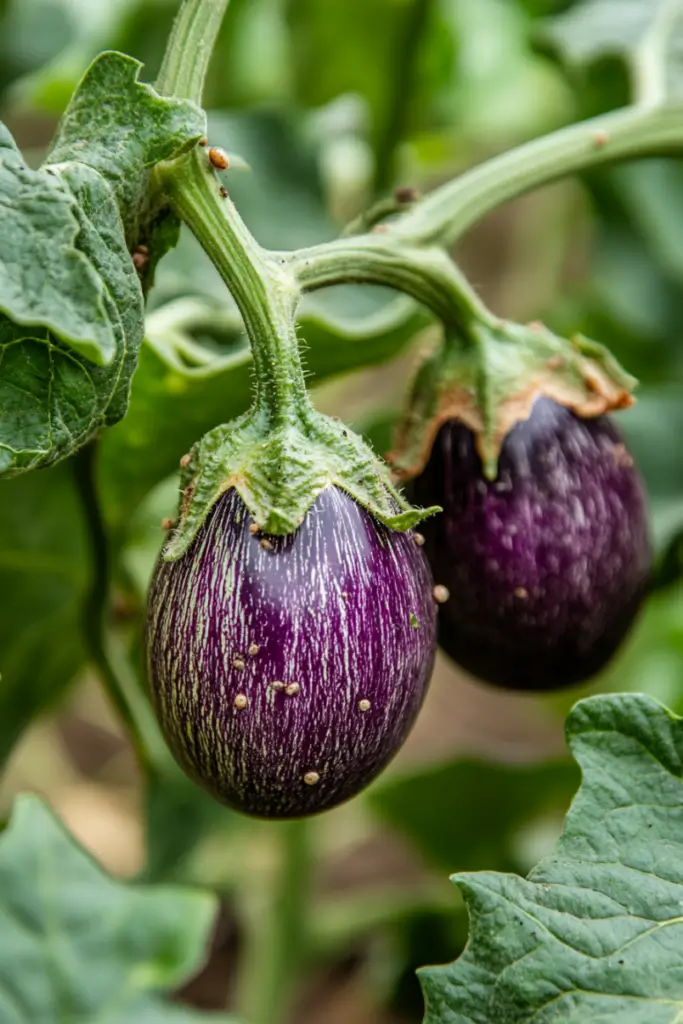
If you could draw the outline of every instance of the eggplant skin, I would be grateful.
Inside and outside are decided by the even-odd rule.
[[[175,562],[159,562],[150,588],[147,636],[149,679],[159,721],[178,762],[191,777],[223,803],[251,815],[269,818],[299,817],[323,811],[355,795],[374,778],[401,747],[421,707],[431,675],[436,647],[436,615],[430,567],[414,536],[385,529],[343,491],[330,486],[322,492],[294,535],[265,537],[250,530],[250,514],[235,490],[228,491],[218,500],[187,554]]]
[[[424,523],[425,546],[437,583],[447,586],[451,598],[439,608],[439,644],[454,661],[479,679],[509,689],[549,691],[579,683],[600,671],[623,641],[647,592],[652,558],[646,497],[641,479],[614,423],[606,416],[585,420],[548,398],[537,399],[528,420],[518,423],[504,439],[496,481],[485,479],[471,430],[455,420],[444,424],[436,438],[429,463],[412,488],[415,501],[442,505],[444,514]]]

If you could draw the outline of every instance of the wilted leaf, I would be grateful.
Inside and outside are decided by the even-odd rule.
[[[0,959],[0,1019],[7,1024],[54,1024],[134,1021],[138,1024],[170,1022],[197,1024],[205,1020],[230,1024],[226,1015],[206,1015],[169,1003],[162,997],[198,971],[205,957],[209,935],[216,908],[212,895],[175,888],[131,886],[113,880],[79,847],[37,797],[23,796],[17,800],[10,822],[0,841],[0,908],[2,955]]]
[[[514,875],[483,872],[453,876],[469,905],[471,938],[463,955],[451,966],[425,969],[420,973],[427,1002],[426,1024],[555,1024],[674,1024],[683,1009],[683,976],[681,969],[683,882],[683,721],[645,695],[614,695],[589,698],[576,704],[567,721],[567,739],[584,777],[554,854],[546,858],[524,879]]]

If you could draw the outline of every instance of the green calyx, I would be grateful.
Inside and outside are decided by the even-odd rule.
[[[263,408],[257,405],[237,420],[219,426],[207,433],[182,462],[180,519],[164,551],[166,561],[175,561],[185,554],[213,506],[223,493],[233,488],[238,491],[260,532],[272,535],[285,535],[295,532],[320,493],[329,486],[336,486],[345,491],[378,520],[391,529],[401,531],[409,530],[426,517],[439,511],[438,507],[421,510],[410,506],[391,483],[388,469],[359,436],[340,421],[318,413],[309,406],[303,414],[275,424]]]
[[[593,417],[631,405],[636,380],[626,373],[606,348],[579,335],[568,340],[556,335],[539,322],[523,325],[492,319],[472,321],[467,338],[450,332],[438,349],[426,359],[417,375],[408,411],[398,431],[392,465],[396,478],[406,480],[418,475],[427,463],[437,431],[448,420],[459,420],[473,431],[486,476],[496,478],[498,458],[504,439],[515,424],[528,418],[536,398],[545,396],[571,409],[581,417]]]

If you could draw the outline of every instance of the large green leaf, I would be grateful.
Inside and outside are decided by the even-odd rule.
[[[48,158],[47,167],[75,161],[93,168],[111,185],[125,221],[129,220],[145,197],[146,175],[156,163],[177,156],[195,144],[206,132],[205,114],[189,100],[161,96],[150,86],[137,81],[142,65],[132,58],[120,53],[106,51],[93,62],[75,92],[62,119],[57,137]]]
[[[17,738],[34,716],[59,697],[85,661],[81,630],[82,608],[88,582],[87,550],[81,511],[73,486],[70,466],[60,466],[40,473],[25,475],[0,484],[0,762],[5,760]]]
[[[683,721],[644,694],[591,697],[576,704],[567,721],[567,739],[584,776],[554,854],[542,860],[526,879],[513,875],[484,872],[454,876],[470,908],[471,936],[464,954],[451,966],[423,969],[421,976],[427,1003],[426,1024],[599,1024],[674,1024],[683,1014],[683,981],[680,952],[683,939],[683,828]]]
[[[637,90],[644,86],[643,78],[651,74],[653,66],[659,62],[665,81],[665,90],[670,97],[683,96],[683,9],[678,0],[581,0],[564,13],[548,20],[546,30],[549,37],[561,50],[566,60],[573,65],[587,65],[608,57],[621,57],[628,66]]]
[[[173,308],[153,313],[133,384],[130,407],[126,419],[102,439],[100,473],[107,514],[115,525],[126,521],[141,499],[153,486],[176,469],[180,458],[206,431],[243,413],[251,403],[251,353],[239,333],[239,321],[218,307],[195,302],[177,304],[178,316],[183,319],[189,307],[191,324],[174,330]],[[400,351],[430,318],[408,300],[398,299],[373,316],[357,319],[328,314],[321,301],[311,298],[302,309],[300,320],[307,370],[316,380],[387,360]],[[224,356],[198,346],[194,339],[208,334],[223,345]]]
[[[208,1016],[167,1002],[163,997],[198,971],[204,959],[216,906],[211,894],[166,887],[146,887],[123,884],[110,878],[70,837],[48,809],[36,797],[24,796],[16,801],[11,820],[0,842],[0,1018],[4,1024],[103,1024],[180,1022],[194,1024],[207,1020],[228,1024],[230,1018],[221,1014]]]
[[[538,825],[540,836],[549,822],[560,818],[578,784],[579,776],[575,766],[561,762],[533,765],[500,765],[461,760],[422,769],[418,772],[381,782],[368,793],[368,801],[381,817],[407,836],[432,864],[447,869],[474,870],[483,866],[495,870],[525,870],[533,861],[526,860],[524,847],[519,840],[521,829],[531,830]]]
[[[143,332],[143,293],[128,251],[122,213],[134,236],[144,203],[149,166],[190,146],[203,131],[203,115],[192,103],[162,98],[136,80],[140,65],[121,54],[103,54],[87,73],[67,112],[49,162],[40,172],[28,169],[7,131],[0,125],[0,204],[5,212],[0,240],[0,473],[6,474],[43,466],[71,454],[104,425],[118,421],[126,411],[130,382]]]

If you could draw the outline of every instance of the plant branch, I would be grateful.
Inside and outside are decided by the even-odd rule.
[[[564,128],[511,150],[485,162],[432,192],[392,224],[392,231],[407,244],[451,246],[477,221],[496,207],[522,194],[563,177],[578,173],[602,164],[657,155],[683,153],[683,104],[672,104],[657,109],[630,107]]]
[[[491,322],[495,320],[450,257],[439,246],[417,247],[397,238],[389,225],[384,232],[345,238],[288,254],[282,254],[294,270],[301,289],[310,291],[340,283],[366,283],[390,287],[410,295],[435,313],[443,323],[466,337],[472,320]]]
[[[262,249],[251,235],[232,202],[221,189],[205,153],[199,149],[176,161],[159,167],[157,171],[161,185],[176,214],[188,225],[225,281],[241,313],[253,352],[256,383],[256,401],[277,421],[295,417],[309,402],[296,336],[295,312],[301,292],[286,261]]]
[[[201,103],[206,75],[215,43],[229,0],[184,0],[171,32],[163,61],[156,84],[157,91],[165,95],[174,95]]]
[[[273,875],[268,881],[255,879],[255,886],[246,888],[247,896],[244,908],[248,920],[247,946],[238,983],[238,1012],[240,1017],[251,1024],[278,1024],[287,1019],[296,980],[308,951],[308,926],[307,914],[311,867],[310,826],[304,819],[268,824],[279,855],[279,862]]]
[[[107,620],[109,605],[111,568],[109,542],[99,504],[95,480],[96,442],[91,442],[76,454],[73,460],[75,484],[81,502],[92,554],[92,577],[90,591],[84,605],[83,614],[84,635],[90,659],[97,670],[108,696],[118,715],[128,731],[140,765],[146,773],[161,772],[171,759],[151,708],[144,695],[121,647],[108,635]]]
[[[636,50],[632,64],[633,90],[636,102],[639,106],[654,108],[665,103],[667,95],[667,71],[666,48],[674,33],[675,22],[682,14],[680,0],[665,0],[657,9],[649,29],[644,35],[640,44]]]

